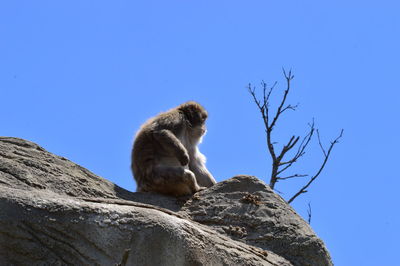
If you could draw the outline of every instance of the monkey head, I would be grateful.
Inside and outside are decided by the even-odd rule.
[[[206,110],[198,103],[193,101],[189,101],[189,102],[184,103],[179,106],[178,109],[185,117],[191,129],[196,136],[196,137],[200,138],[206,131],[206,129],[205,122],[208,116],[208,114]]]

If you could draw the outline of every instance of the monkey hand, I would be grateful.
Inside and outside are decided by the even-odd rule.
[[[189,162],[189,156],[187,152],[186,151],[180,156],[179,160],[182,166],[184,166],[188,164]]]

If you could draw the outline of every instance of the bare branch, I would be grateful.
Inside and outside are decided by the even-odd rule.
[[[276,123],[279,117],[283,112],[286,108],[283,110],[282,109],[286,101],[287,96],[290,90],[290,81],[295,77],[291,74],[291,70],[290,70],[288,75],[285,70],[284,68],[283,70],[287,83],[287,87],[285,91],[284,90],[284,94],[280,104],[274,117],[270,125],[271,130],[272,130]]]
[[[280,162],[280,166],[287,165],[277,172],[278,175],[285,171],[286,170],[290,167],[291,167],[293,163],[297,162],[297,160],[305,154],[305,150],[310,142],[312,138],[313,134],[315,130],[314,125],[314,118],[312,122],[312,123],[309,124],[310,128],[310,129],[309,133],[305,136],[299,146],[298,150],[294,156],[288,161],[284,162]]]
[[[289,168],[290,168],[290,166],[296,161],[292,160],[294,161],[290,161],[285,163],[281,163],[280,166],[285,165],[283,164],[287,164],[286,166],[278,171],[277,173],[278,175],[280,174]],[[288,164],[286,163],[290,163]]]
[[[299,137],[292,136],[288,143],[288,144],[283,147],[281,152],[277,159],[278,159],[279,163],[279,166],[282,165],[280,161],[281,161],[285,154],[294,147],[297,143],[299,139]]]
[[[279,193],[281,195],[285,194],[284,193],[276,189],[274,190]]]
[[[249,93],[252,95],[253,99],[256,104],[258,108],[261,113],[265,127],[266,128],[268,129],[268,113],[267,104],[269,104],[264,102],[262,105],[261,103],[257,98],[255,91],[255,88],[252,88],[250,83],[247,88],[248,88]]]
[[[291,82],[294,77],[290,69],[288,73],[284,68],[283,73],[286,80],[286,89],[285,89],[279,104],[273,116],[270,117],[270,97],[277,83],[276,81],[272,87],[268,87],[267,83],[263,81],[261,82],[262,90],[262,96],[260,100],[257,96],[255,87],[253,89],[250,83],[248,86],[248,90],[261,113],[265,128],[267,146],[272,160],[272,166],[270,180],[269,184],[271,189],[275,189],[275,184],[280,180],[285,180],[298,177],[304,177],[309,176],[304,174],[295,174],[283,177],[279,176],[285,171],[291,167],[295,163],[306,153],[306,149],[311,141],[315,131],[314,122],[314,118],[309,125],[310,129],[300,142],[300,136],[292,136],[286,144],[282,148],[278,154],[275,149],[276,142],[272,140],[272,132],[282,114],[283,113],[288,110],[297,110],[298,104],[295,105],[287,104],[286,101],[291,88]],[[317,131],[319,144],[324,154],[324,161],[317,172],[304,187],[289,200],[289,203],[295,199],[299,195],[307,192],[307,188],[320,174],[329,158],[330,152],[342,134],[334,141],[331,144],[328,151],[323,148],[318,129]],[[294,153],[289,158],[285,158],[289,152],[294,149]]]
[[[263,103],[262,103],[258,100],[255,92],[255,88],[252,89],[251,84],[248,85],[248,90],[261,113],[264,124],[266,130],[267,142],[267,146],[271,156],[273,162],[276,161],[276,157],[274,147],[271,138],[271,133],[272,129],[269,124],[269,112],[268,107],[269,103],[268,101],[273,89],[276,84],[276,81],[275,84],[270,89],[268,93],[269,94],[266,94],[267,86],[265,82],[262,82],[263,90]]]
[[[284,180],[292,178],[301,177],[305,177],[309,175],[305,174],[302,174],[304,175],[298,174],[294,174],[296,175],[292,175],[287,177],[277,177],[278,180]]]
[[[295,76],[291,74],[291,70],[290,68],[288,75],[286,72],[284,68],[282,68],[284,75],[287,81],[288,80],[289,81],[293,79],[294,77]]]
[[[309,201],[308,206],[307,212],[308,214],[308,224],[311,224],[312,213],[311,204]]]
[[[267,104],[269,103],[269,99],[271,94],[277,83],[277,82],[274,83],[272,87],[270,87],[268,94],[265,93],[268,87],[266,83],[263,81],[262,80],[261,84],[263,88],[263,95],[264,103]]]
[[[290,203],[296,198],[300,195],[307,192],[307,190],[306,190],[316,178],[317,178],[324,168],[329,158],[331,152],[335,144],[338,143],[340,138],[342,137],[343,133],[344,130],[342,129],[340,134],[331,144],[326,154],[323,162],[316,174],[310,179],[308,183],[304,186],[293,196],[289,199],[288,203]]]
[[[295,156],[293,156],[297,159],[305,154],[305,150],[310,142],[313,136],[315,129],[314,124],[315,126],[314,120],[314,118],[310,124],[309,123],[310,130],[309,132],[303,139]]]
[[[261,108],[260,102],[257,98],[255,92],[255,88],[252,88],[250,83],[249,83],[247,88],[248,88],[249,93],[252,95],[254,101],[260,110],[261,110],[262,106]]]
[[[321,143],[320,134],[319,135],[319,131],[317,128],[317,133],[319,144],[319,145],[321,149],[324,154],[325,158],[326,156],[326,152]]]
[[[279,117],[282,113],[282,108],[285,103],[286,99],[290,89],[290,83],[288,89],[285,90],[283,98],[281,103],[280,106],[279,106],[274,118],[273,119],[270,125],[271,130],[272,130],[276,123]]]
[[[295,111],[298,106],[298,104],[297,104],[293,106],[289,104],[289,105],[285,107],[285,108],[281,110],[281,114],[285,111],[289,109]]]

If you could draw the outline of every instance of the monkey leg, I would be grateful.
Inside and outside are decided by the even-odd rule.
[[[192,194],[200,190],[200,188],[196,181],[196,178],[193,172],[188,169],[182,167],[164,166],[157,166],[153,168],[152,177],[152,184],[153,182],[152,190],[160,193],[172,195],[177,196],[181,196],[185,195]]]
[[[198,184],[199,185],[203,187],[210,187],[217,183],[216,182],[216,181],[212,175],[205,166],[204,164],[190,163],[189,165],[189,169],[195,174],[196,180]]]
[[[173,154],[177,157],[180,162],[182,166],[188,164],[189,160],[189,156],[187,151],[186,149],[179,139],[169,130],[163,129],[164,130],[154,131],[153,134],[154,138],[167,150],[172,154]]]

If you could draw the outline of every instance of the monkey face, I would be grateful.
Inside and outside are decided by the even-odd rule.
[[[205,122],[208,116],[207,112],[199,103],[192,101],[184,103],[180,107],[179,105],[179,109],[184,115],[192,128],[200,127],[203,131],[201,135],[205,134]]]
[[[192,136],[196,138],[201,138],[207,131],[205,124],[201,124],[196,126],[190,129],[191,133]]]

